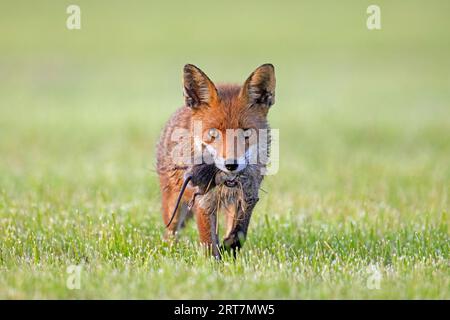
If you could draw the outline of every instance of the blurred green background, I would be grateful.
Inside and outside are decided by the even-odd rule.
[[[2,1],[0,5],[0,298],[42,298],[53,297],[86,298],[284,298],[450,298],[448,221],[450,173],[450,2],[444,1],[375,1],[381,7],[382,30],[370,31],[366,28],[367,8],[374,1],[158,1]],[[261,200],[251,226],[247,252],[240,262],[216,270],[188,244],[196,241],[195,227],[191,227],[179,248],[170,248],[161,242],[162,227],[154,150],[161,128],[172,112],[182,104],[181,71],[184,64],[195,63],[216,82],[243,82],[256,67],[267,62],[275,64],[277,79],[277,102],[270,112],[271,127],[280,129],[280,172],[266,179]],[[65,287],[65,267],[72,263],[85,263],[84,289],[71,291]],[[366,290],[363,270],[372,263],[382,269],[385,281],[380,290]],[[76,3],[81,9],[81,30],[66,29],[67,5]],[[254,269],[268,253],[264,264],[284,271]],[[236,286],[236,279],[248,282],[247,288]],[[178,271],[175,275],[169,272],[175,265]]]

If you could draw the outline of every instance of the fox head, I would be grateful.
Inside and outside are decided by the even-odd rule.
[[[258,161],[258,154],[261,149],[258,145],[265,133],[267,154],[269,149],[267,115],[270,107],[275,103],[275,76],[273,64],[265,64],[257,68],[242,85],[215,85],[204,72],[194,65],[189,64],[184,67],[183,78],[185,105],[192,109],[191,126],[191,136],[194,140],[195,151],[200,152],[205,161],[213,163],[218,169],[227,174],[236,174],[245,169],[248,165]]]

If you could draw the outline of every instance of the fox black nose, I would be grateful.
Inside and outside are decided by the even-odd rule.
[[[227,163],[229,164],[225,164],[225,168],[230,171],[235,171],[238,167],[238,163]]]

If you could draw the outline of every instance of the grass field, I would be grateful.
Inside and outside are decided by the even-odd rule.
[[[69,1],[2,2],[0,10],[0,298],[14,299],[29,298],[197,298],[390,299],[450,299],[449,228],[450,186],[450,28],[449,1],[375,1],[381,8],[382,30],[370,32],[366,27],[368,1],[289,2],[249,1],[234,2],[202,1],[172,3],[89,1],[79,1],[83,29],[68,31],[65,26]],[[195,223],[191,223],[176,246],[164,244],[154,150],[160,130],[171,113],[182,103],[181,72],[184,63],[198,64],[214,81],[243,81],[255,67],[268,61],[275,65],[277,76],[277,101],[270,113],[271,127],[280,129],[280,169],[277,175],[267,177],[250,226],[248,241],[238,259],[214,263],[198,250]],[[70,290],[66,285],[68,265],[81,265],[80,290]]]

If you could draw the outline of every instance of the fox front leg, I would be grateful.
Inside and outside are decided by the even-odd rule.
[[[248,166],[247,167],[240,177],[241,189],[243,193],[240,201],[235,204],[235,213],[233,216],[232,228],[227,228],[229,232],[225,237],[223,244],[223,250],[232,251],[235,258],[237,252],[243,245],[246,239],[249,225],[252,213],[259,199],[259,188],[263,178],[258,167]]]
[[[217,260],[221,259],[219,248],[219,242],[216,228],[217,222],[217,214],[216,210],[211,209],[207,208],[203,208],[197,201],[194,205],[194,210],[196,217],[197,225],[199,233],[200,239],[201,244],[205,246],[208,252],[210,252]]]
[[[235,217],[236,220],[234,226],[228,234],[223,241],[222,247],[224,250],[231,251],[235,258],[237,252],[243,245],[246,239],[251,216],[254,208],[259,199],[257,197],[255,198],[246,199],[246,204],[245,211],[240,205],[237,209]]]

